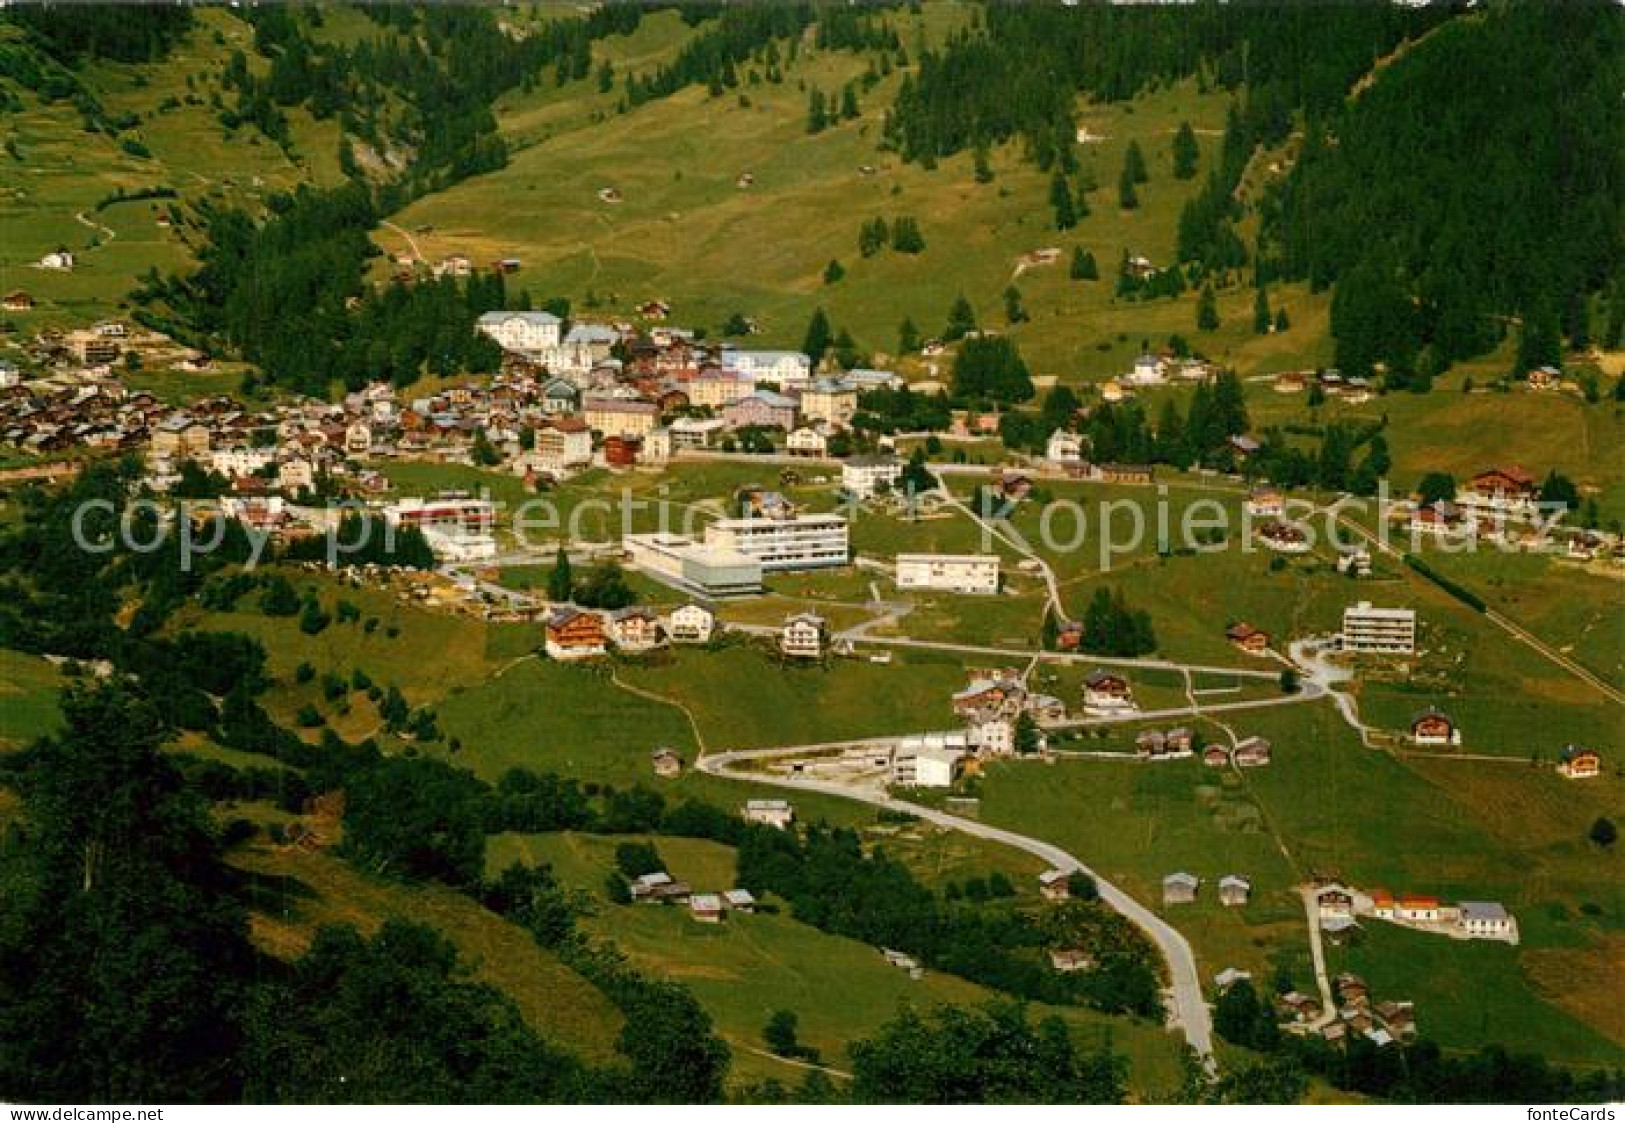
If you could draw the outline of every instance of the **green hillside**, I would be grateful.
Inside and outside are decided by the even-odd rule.
[[[126,306],[123,297],[148,270],[177,271],[193,262],[190,216],[200,204],[259,207],[271,194],[308,182],[337,181],[338,122],[317,122],[298,109],[291,114],[292,142],[285,150],[248,125],[227,130],[218,119],[214,99],[221,97],[221,76],[231,50],[242,50],[259,71],[268,65],[253,52],[251,28],[224,8],[195,8],[195,25],[164,59],[135,63],[99,60],[76,67],[74,77],[99,105],[104,119],[128,124],[128,128],[88,127],[74,99],[48,100],[0,67],[0,90],[16,104],[4,118],[9,143],[0,161],[7,169],[0,192],[0,288],[28,290],[40,306],[22,321],[25,325],[78,324]],[[29,264],[64,245],[79,256],[73,272],[40,271]],[[27,51],[19,28],[0,22],[0,53]],[[117,198],[160,188],[175,196],[120,202]]]
[[[1165,264],[1173,260],[1179,212],[1199,181],[1174,179],[1169,147],[1182,121],[1197,129],[1207,163],[1223,126],[1229,95],[1198,93],[1190,82],[1122,104],[1083,105],[1078,118],[1096,141],[1076,145],[1084,176],[1100,184],[1087,198],[1092,214],[1071,231],[1056,230],[1048,202],[1049,180],[1011,143],[991,153],[992,182],[976,183],[971,155],[948,158],[930,171],[880,149],[882,119],[904,76],[898,71],[859,95],[860,116],[813,135],[807,129],[809,90],[832,91],[862,79],[869,62],[857,54],[804,47],[777,83],[744,81],[718,98],[698,86],[619,114],[617,92],[600,93],[592,82],[506,99],[497,106],[502,129],[518,147],[508,167],[421,200],[393,218],[427,259],[465,252],[478,261],[517,256],[525,265],[515,282],[535,297],[567,295],[582,314],[631,316],[636,305],[655,298],[672,304],[672,321],[717,330],[736,311],[757,320],[761,345],[799,347],[809,317],[820,306],[880,361],[896,353],[898,328],[906,316],[927,336],[939,333],[957,295],[969,296],[984,327],[1004,330],[1003,293],[1014,282],[1032,319],[1009,329],[1038,374],[1099,378],[1124,372],[1146,338],[1160,345],[1172,332],[1194,336],[1194,296],[1139,304],[1114,299],[1115,269],[1125,251]],[[1282,336],[1253,337],[1250,293],[1239,290],[1221,299],[1222,330],[1198,341],[1204,351],[1245,364],[1305,365],[1323,359],[1324,301],[1297,293],[1281,296],[1296,327]],[[688,31],[673,16],[655,15],[633,37],[605,39],[597,51],[620,70],[651,67]],[[858,227],[876,216],[917,218],[927,248],[921,253],[858,254]],[[931,6],[919,17],[897,14],[902,40],[935,42],[968,13],[966,5]],[[1114,187],[1129,141],[1138,141],[1151,171],[1136,210],[1121,210]],[[1103,274],[1098,282],[1069,281],[1066,268],[1074,245],[1091,250]],[[1021,267],[1023,254],[1051,247],[1064,251],[1055,264]],[[404,233],[385,227],[377,239],[391,254],[411,249]],[[822,275],[831,258],[846,268],[843,280],[826,286]],[[604,187],[620,192],[620,203],[600,200]]]

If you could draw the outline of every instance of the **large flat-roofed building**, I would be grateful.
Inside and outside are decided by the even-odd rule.
[[[383,510],[387,524],[394,526],[414,526],[424,530],[433,529],[450,533],[490,533],[495,523],[495,509],[492,502],[463,495],[442,495],[430,499],[404,498]]]
[[[706,597],[726,597],[756,594],[762,591],[762,566],[758,561],[735,550],[698,543],[686,536],[670,533],[657,533],[626,535],[622,542],[634,567]]]
[[[1366,654],[1413,654],[1415,650],[1416,630],[1415,612],[1411,609],[1374,607],[1371,603],[1362,601],[1345,609],[1343,620],[1342,643],[1344,651]]]
[[[928,589],[970,594],[997,594],[1000,586],[1000,558],[995,555],[901,554],[896,558],[896,583],[899,589]]]
[[[897,786],[932,788],[946,788],[952,785],[958,762],[968,755],[969,747],[966,735],[960,734],[928,734],[905,738],[897,744],[892,754],[890,782]]]
[[[734,550],[757,561],[764,571],[788,571],[845,566],[850,562],[849,527],[846,518],[833,514],[808,514],[785,518],[738,518],[717,520],[705,529],[706,547]]]

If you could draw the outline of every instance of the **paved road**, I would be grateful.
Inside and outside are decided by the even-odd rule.
[[[1047,611],[1052,612],[1058,621],[1069,620],[1061,596],[1059,583],[1052,567],[1046,559],[1041,556],[1012,529],[1007,532],[980,516],[972,507],[961,500],[944,486],[938,490],[946,497],[947,505],[958,510],[974,522],[988,536],[998,539],[1036,565],[1047,587]]]
[[[1086,653],[1049,651],[1039,648],[992,646],[917,639],[900,636],[868,636],[858,642],[878,646],[918,648],[1009,659],[1029,657],[1037,653],[1044,662],[1084,663],[1203,673],[1277,682],[1280,672],[1273,670],[1176,662],[1162,659],[1108,656]],[[776,634],[780,630],[777,626],[730,623],[725,626],[730,630],[756,634]],[[1282,697],[1295,700],[1304,700],[1301,694]]]
[[[1198,1055],[1212,1066],[1212,1022],[1192,949],[1183,936],[1159,916],[1119,888],[1105,880],[1071,854],[1048,842],[889,796],[882,790],[856,788],[804,777],[758,772],[741,775],[732,771],[734,766],[754,759],[804,752],[802,747],[716,753],[702,756],[695,766],[707,774],[821,793],[908,813],[945,828],[955,830],[1023,850],[1066,872],[1081,871],[1096,881],[1102,900],[1145,932],[1167,961],[1171,985],[1168,994],[1172,1026],[1178,1028]]]
[[[1309,1028],[1316,1031],[1336,1020],[1337,1013],[1325,961],[1316,890],[1314,886],[1304,886],[1301,891],[1308,925],[1312,957],[1317,986],[1321,1001],[1321,1014]]]
[[[1557,666],[1589,685],[1615,703],[1625,704],[1625,693],[1602,679],[1590,670],[1492,608],[1486,608],[1483,617]],[[1379,552],[1394,558],[1403,558],[1403,553],[1356,521],[1338,511],[1336,515],[1338,523],[1350,529],[1369,543]]]

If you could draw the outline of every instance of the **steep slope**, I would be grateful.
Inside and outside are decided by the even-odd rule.
[[[1166,265],[1174,254],[1179,212],[1199,181],[1174,179],[1169,148],[1179,124],[1189,120],[1201,138],[1205,167],[1230,98],[1185,84],[1121,104],[1083,106],[1078,113],[1089,140],[1075,145],[1092,213],[1070,231],[1056,230],[1049,202],[1050,176],[1029,163],[1015,141],[990,152],[992,182],[978,183],[970,152],[925,168],[882,150],[882,123],[907,70],[865,84],[873,56],[802,45],[777,84],[765,79],[766,66],[746,67],[738,88],[715,97],[697,86],[619,114],[620,95],[589,82],[498,103],[503,132],[528,141],[506,168],[418,201],[393,218],[429,259],[465,252],[478,261],[517,256],[525,265],[513,282],[536,298],[568,296],[579,313],[629,314],[638,303],[657,298],[673,303],[673,320],[717,331],[734,312],[756,319],[764,345],[798,346],[809,316],[820,306],[868,352],[895,353],[900,322],[909,317],[926,337],[938,333],[956,295],[970,297],[984,326],[1005,329],[1004,289],[1017,285],[1031,320],[1009,328],[1040,373],[1101,376],[1119,373],[1145,340],[1194,333],[1194,297],[1136,303],[1115,300],[1115,267],[1126,251]],[[1222,299],[1224,328],[1199,343],[1212,353],[1286,362],[1314,360],[1315,302],[1285,297],[1303,331],[1261,341],[1250,334],[1250,294],[1239,292]],[[859,254],[858,229],[866,220],[916,218],[925,242],[924,252]],[[595,46],[595,60],[611,60],[618,74],[660,48],[656,36],[685,34],[672,16],[646,18],[635,46],[612,39]],[[940,43],[968,18],[968,8],[954,5],[894,16],[903,43]],[[834,96],[850,82],[857,83],[858,116],[813,134],[807,129],[811,91]],[[1113,186],[1131,139],[1144,151],[1150,173],[1135,210],[1120,209]],[[1104,277],[1091,283],[1068,280],[1067,262],[1075,245],[1091,250]],[[1022,265],[1023,255],[1052,246],[1063,252],[1054,264]],[[386,227],[377,239],[390,253],[410,250],[404,235]],[[843,279],[826,285],[823,272],[833,258],[846,270]]]
[[[29,46],[20,27],[0,22],[0,90],[11,109],[2,116],[9,142],[0,162],[7,170],[0,194],[0,288],[28,290],[41,307],[26,323],[79,322],[114,312],[140,276],[152,268],[172,272],[189,266],[196,233],[188,227],[187,211],[202,203],[257,207],[269,194],[303,184],[337,182],[338,127],[335,121],[317,122],[301,109],[290,113],[290,144],[281,148],[250,126],[228,129],[219,120],[224,69],[233,49],[253,57],[251,28],[224,8],[197,8],[193,25],[162,58],[152,61],[84,60],[67,73]],[[68,74],[83,92],[50,98],[50,84],[26,81],[23,59]],[[37,270],[29,264],[61,246],[76,252],[79,264],[72,272]],[[85,94],[99,107],[99,124],[85,120]],[[158,197],[138,198],[160,188]]]

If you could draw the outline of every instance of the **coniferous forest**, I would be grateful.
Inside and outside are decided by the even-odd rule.
[[[1263,479],[1282,487],[1370,497],[1405,449],[1390,390],[1426,391],[1453,364],[1508,348],[1515,376],[1625,335],[1625,6],[1610,0],[967,4],[938,33],[899,32],[916,3],[693,3],[669,4],[660,31],[672,36],[643,56],[627,45],[657,10],[636,3],[562,6],[515,29],[500,6],[367,4],[347,13],[344,34],[319,34],[332,8],[242,5],[193,105],[211,137],[252,146],[293,170],[270,187],[192,192],[181,180],[139,181],[126,162],[61,211],[84,244],[84,266],[19,276],[94,287],[97,267],[133,245],[162,245],[105,298],[126,318],[168,337],[181,361],[157,375],[228,379],[254,402],[283,392],[327,399],[384,380],[404,390],[425,379],[492,374],[506,361],[477,318],[538,304],[570,319],[571,297],[620,323],[603,347],[624,366],[595,357],[585,394],[629,391],[654,415],[707,417],[711,407],[686,403],[714,350],[673,344],[682,374],[631,377],[676,298],[528,291],[516,249],[475,238],[445,242],[447,222],[424,217],[387,282],[377,272],[383,229],[463,185],[507,182],[493,174],[520,166],[563,102],[590,87],[584,130],[641,122],[627,114],[744,110],[839,154],[847,181],[900,196],[842,213],[837,239],[806,265],[796,292],[740,282],[740,302],[711,308],[706,326],[680,310],[665,326],[701,345],[724,313],[730,340],[790,330],[821,376],[850,372],[846,423],[831,429],[817,460],[772,464],[789,500],[836,480],[802,482],[800,467],[896,447],[908,465],[896,484],[853,514],[901,536],[933,534],[947,507],[916,518],[912,498],[955,477],[983,479],[998,462],[1000,486],[971,484],[982,515],[1017,511],[1002,474],[1007,466],[1059,488],[1065,465],[1196,471],[1237,504]],[[450,699],[468,688],[420,697],[370,664],[280,674],[266,637],[297,628],[296,643],[397,634],[389,617],[365,616],[355,591],[374,569],[427,588],[436,560],[431,534],[362,535],[401,515],[387,501],[337,520],[337,539],[367,542],[318,579],[321,535],[286,538],[206,508],[185,523],[148,501],[222,498],[235,486],[200,460],[178,465],[171,480],[131,451],[153,443],[143,430],[71,461],[61,483],[35,484],[34,451],[10,457],[0,499],[0,651],[49,668],[52,726],[0,746],[0,1099],[63,1102],[1126,1102],[1137,1040],[1113,1027],[1160,1035],[1180,982],[1153,937],[1104,900],[1120,900],[1086,868],[1063,877],[1069,899],[1041,899],[1024,865],[943,877],[907,848],[922,820],[954,802],[883,808],[877,831],[816,817],[827,804],[808,796],[789,831],[746,820],[708,758],[682,782],[586,779],[532,761],[476,771]],[[653,967],[630,939],[624,954],[606,932],[662,845],[728,852],[727,877],[809,940],[843,941],[908,982],[930,974],[976,1000],[961,1007],[903,1003],[842,1040],[836,1058],[797,1038],[796,1011],[764,1011],[770,1054],[713,1023],[712,998],[692,974]],[[1283,1032],[1280,1010],[1250,978],[1214,994],[1214,1030],[1226,1045],[1214,1080],[1189,1056],[1186,1102],[1294,1102],[1335,1093],[1399,1102],[1613,1100],[1625,1095],[1625,1073],[1482,1043],[1466,1045],[1424,1021],[1414,1037],[1332,1043],[1315,1032]],[[234,860],[262,840],[296,846],[284,829],[328,799],[341,802],[342,836],[321,857],[360,878],[454,902],[518,937],[597,999],[615,1020],[598,1053],[574,1048],[471,962],[443,928],[396,918],[364,931],[311,925],[310,941],[272,952],[250,920],[288,912],[299,887]],[[64,106],[69,130],[119,136],[95,95],[97,67],[140,89],[148,69],[211,50],[192,5],[5,5],[0,7],[0,123],[28,121],[12,159],[19,185],[46,163],[29,131]],[[1153,583],[1203,563],[1189,550],[1136,558],[1128,592],[1000,552],[1009,583],[985,600],[990,641],[955,636],[954,656],[1041,652],[1005,642],[1003,613],[1028,610],[1043,645],[1159,672],[1187,638],[1163,616],[1196,608]],[[1005,199],[1022,239],[985,251],[1022,266],[994,287],[973,270],[951,304],[891,309],[899,377],[873,379],[857,284],[941,262],[952,231],[918,184],[960,176],[966,192]],[[1096,293],[1123,325],[1076,346],[1100,362],[1130,356],[1141,326],[1126,321],[1164,300],[1178,325],[1143,331],[1157,374],[1137,379],[1126,394],[1053,372],[1032,336],[1044,322],[1072,331],[1054,296]],[[571,578],[570,541],[559,541],[547,601],[510,632],[494,611],[468,623],[490,639],[468,677],[533,659],[551,675],[546,643],[508,661],[500,647],[566,603],[576,609],[633,608],[663,589],[604,561]],[[714,640],[672,653],[613,650],[573,687],[672,710],[706,755],[699,707],[616,678],[769,641],[721,613]],[[291,508],[366,489],[399,500],[418,469],[439,488],[444,460],[416,462],[394,477],[407,441],[358,447],[313,469],[316,482],[282,496]],[[493,840],[565,833],[617,848],[602,902],[541,861],[497,868]],[[534,451],[549,419],[514,421],[511,440],[479,418],[454,479],[519,465],[503,482],[558,490],[572,502],[596,484],[567,474],[545,481],[512,450]],[[1298,373],[1325,362],[1329,329],[1336,367],[1370,382],[1371,414],[1312,413],[1293,427],[1248,382],[1308,390],[1315,411],[1333,383]],[[1397,596],[1419,574],[1485,619],[1507,609],[1501,585],[1396,551],[1377,577]],[[22,353],[30,345],[45,356],[4,367],[21,401],[25,384],[91,377],[68,364],[60,323],[0,320]],[[1106,168],[1090,167],[1083,113],[1091,107],[1154,106]],[[1268,361],[1295,364],[1280,376],[1233,360],[1223,340],[1286,331],[1288,307],[1314,345],[1290,335]],[[288,679],[329,699],[363,694],[377,708],[345,736],[302,694],[285,706]],[[201,394],[136,387],[142,351],[94,375],[171,410],[194,409]],[[1214,780],[1192,809],[1217,823],[1255,782],[1239,771],[1190,770]],[[712,175],[711,191],[742,210],[771,197],[770,169]],[[689,462],[773,451],[775,426],[743,425],[711,452],[687,449]],[[1068,763],[1030,712],[1007,711],[1016,756],[1044,747],[1045,766]],[[1000,812],[996,769],[951,771],[954,796]],[[1163,245],[1142,248],[1088,236],[1118,218],[1162,231]],[[1193,725],[1214,720],[1195,681],[1246,672],[1191,664],[1182,680]],[[1581,506],[1586,481],[1542,464],[1540,498]],[[1459,466],[1427,464],[1416,498],[1447,505]],[[851,664],[866,675],[938,674],[947,663],[897,658]],[[1323,555],[1267,563],[1302,590],[1332,568]],[[771,651],[774,688],[844,667],[833,654],[802,670]],[[791,63],[840,52],[851,71],[821,88]],[[826,638],[872,642],[843,618],[869,605],[892,610],[874,583],[863,605],[831,599],[844,620]],[[580,196],[637,213],[637,175]],[[149,242],[89,220],[115,203],[137,212]],[[910,600],[874,636],[919,648],[950,646],[902,631]],[[353,440],[324,402],[299,404],[320,415],[324,449]],[[794,1066],[793,1087],[740,1063],[742,1050]],[[756,87],[789,83],[794,117],[772,117]],[[316,132],[337,156],[317,173],[295,139]],[[1187,121],[1148,94],[1211,94]],[[662,207],[659,230],[705,239],[704,224]],[[219,529],[219,547],[193,565],[185,531]],[[1281,689],[1324,699],[1327,689],[1293,664]],[[1409,679],[1338,697],[1340,703],[1422,690]],[[1268,936],[1304,921],[1295,883]],[[1235,830],[1272,843],[1298,869],[1273,821]],[[913,624],[984,626],[932,605]],[[1604,944],[1618,918],[1578,908]],[[1424,824],[1445,840],[1474,837],[1456,821]],[[541,352],[506,357],[510,370],[536,371]],[[1583,669],[1586,651],[1549,659],[1559,670]],[[1228,624],[1213,611],[1205,643],[1217,645]],[[1046,452],[1051,436],[1079,438],[1071,453]],[[255,821],[238,804],[261,803],[273,814]],[[661,177],[683,184],[680,152]],[[1386,768],[1411,753],[1367,754]]]

